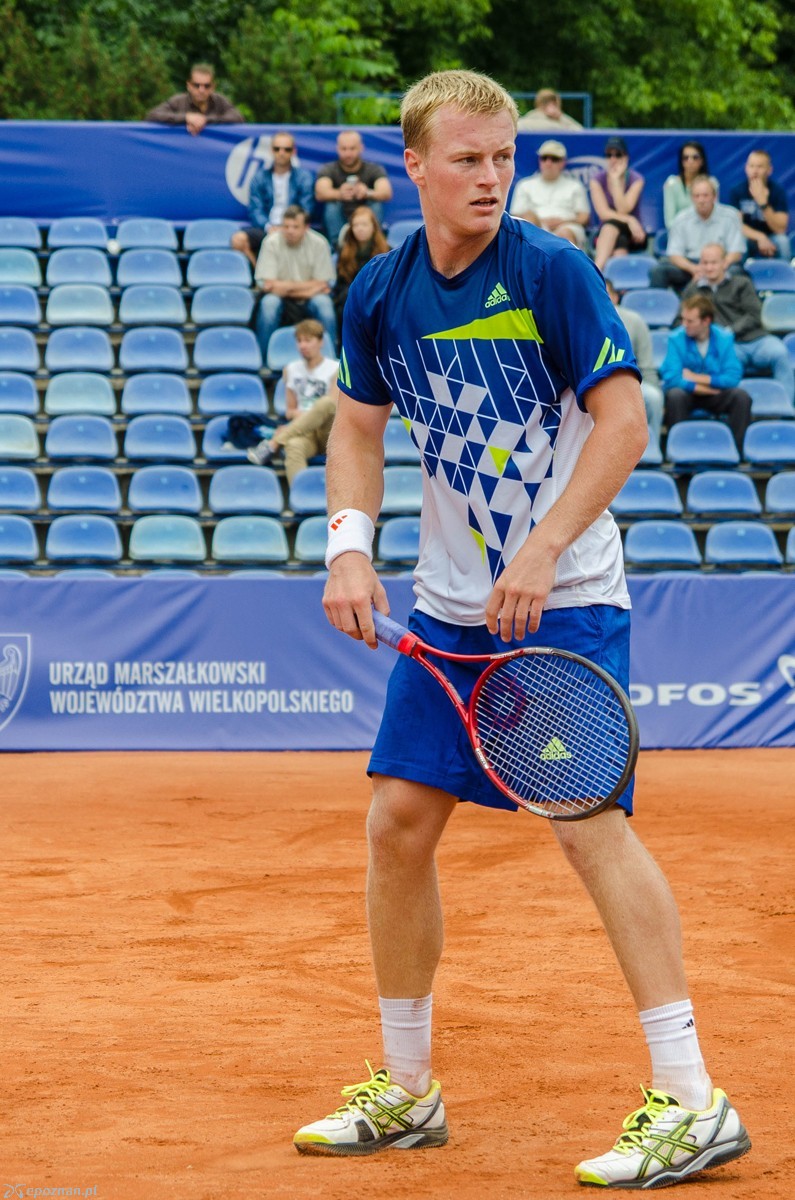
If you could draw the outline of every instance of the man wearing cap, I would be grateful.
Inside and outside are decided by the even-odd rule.
[[[573,118],[563,112],[561,96],[556,90],[549,88],[542,88],[536,93],[534,101],[534,108],[526,113],[518,120],[517,129],[521,131],[548,131],[579,130],[584,127]]]
[[[539,170],[533,175],[520,180],[516,185],[510,205],[511,214],[568,240],[581,249],[585,248],[585,228],[589,219],[590,211],[586,191],[581,182],[565,171],[567,155],[565,146],[559,141],[551,139],[544,142],[538,150]]]

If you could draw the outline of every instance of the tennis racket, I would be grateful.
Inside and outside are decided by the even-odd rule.
[[[553,820],[583,820],[609,806],[622,794],[634,771],[639,745],[637,722],[626,693],[606,671],[580,655],[548,647],[535,647],[488,655],[460,655],[435,649],[390,618],[374,610],[373,617],[377,639],[424,666],[447,693],[463,723],[480,766],[497,788],[522,808]],[[487,664],[478,677],[468,704],[464,703],[451,681],[428,656],[449,661]]]

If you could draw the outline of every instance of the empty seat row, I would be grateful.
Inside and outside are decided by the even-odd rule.
[[[254,306],[254,295],[247,287],[230,285],[210,285],[197,288],[190,303],[190,317],[181,291],[174,286],[158,284],[135,284],[125,288],[119,300],[118,313],[108,288],[94,284],[69,284],[56,285],[50,292],[44,310],[44,323],[49,326],[92,325],[106,328],[117,321],[124,326],[149,324],[182,326],[191,323],[197,325],[249,324]],[[42,322],[40,302],[34,288],[19,285],[0,286],[0,325],[38,327]]]
[[[47,340],[44,358],[45,369],[53,373],[70,370],[108,373],[116,368],[114,348],[107,331],[89,326],[69,326],[53,330]],[[128,330],[122,335],[117,366],[124,372],[154,371],[159,372],[185,372],[189,366],[188,350],[182,333],[175,329],[157,326],[147,326]],[[193,348],[193,367],[200,372],[233,371],[261,371],[263,364],[259,343],[251,330],[243,327],[222,325],[203,329],[197,334]],[[41,369],[39,348],[30,330],[17,327],[0,327],[0,370],[34,374]]]
[[[699,568],[703,565],[743,569],[776,569],[784,564],[795,565],[795,528],[790,529],[787,537],[785,555],[781,552],[775,535],[769,526],[754,521],[731,520],[712,526],[707,532],[703,556],[692,528],[681,520],[640,520],[627,528],[624,543],[624,556],[628,568]]]
[[[70,247],[93,247],[103,249],[108,245],[109,235],[107,226],[95,217],[66,217],[54,220],[47,229],[47,243],[49,248]],[[120,222],[114,232],[114,239],[120,249],[135,247],[159,247],[176,249],[178,245],[177,229],[172,222],[159,218],[130,218]],[[203,218],[189,222],[185,227],[183,235],[183,248],[187,251],[228,246],[232,235],[241,227],[239,222],[220,218]],[[42,248],[42,235],[39,226],[29,218],[8,216],[0,218],[0,247],[21,247],[37,250]]]
[[[604,274],[619,292],[647,289],[651,287],[651,273],[658,260],[654,255],[638,253],[611,258],[605,265]],[[742,268],[750,276],[758,292],[795,292],[795,268],[783,259],[750,259],[745,261]]]
[[[765,514],[770,517],[795,517],[795,471],[782,471],[771,476],[766,482],[763,506],[752,477],[739,471],[713,470],[693,474],[688,484],[684,504],[674,477],[661,471],[639,469],[633,472],[610,506],[612,513],[619,519],[657,516],[678,518],[686,511],[695,516],[750,515]]]
[[[133,249],[122,253],[114,269],[113,263],[102,250],[87,248],[67,248],[55,251],[48,260],[44,276],[38,256],[31,250],[13,247],[0,249],[0,285],[25,285],[35,288],[60,286],[67,284],[89,284],[107,287],[115,285],[121,288],[137,284],[158,284],[194,288],[210,284],[252,286],[252,269],[248,258],[240,252],[230,249],[196,250],[188,260],[184,281],[182,268],[176,252],[166,249]]]
[[[675,424],[668,432],[664,459],[676,469],[689,470],[700,467],[734,467],[740,463],[740,455],[733,437],[727,426],[720,421],[695,418]],[[788,420],[755,420],[746,431],[743,447],[743,460],[753,466],[775,470],[795,462],[795,422]],[[643,467],[660,466],[664,460],[660,445],[651,439],[640,463]]]
[[[49,417],[71,413],[112,417],[117,413],[117,394],[107,376],[91,372],[74,371],[53,375],[47,383],[42,409]],[[202,378],[197,399],[198,415],[209,416],[218,414],[249,413],[265,417],[268,412],[268,400],[261,377],[252,373],[224,372]],[[122,415],[150,413],[190,416],[194,409],[186,379],[181,375],[166,373],[130,375],[124,383],[119,408]],[[0,372],[0,413],[14,413],[34,417],[39,414],[39,393],[32,376],[11,372]]]
[[[681,301],[679,296],[671,289],[648,287],[624,292],[620,302],[621,306],[640,314],[650,329],[670,328],[678,317]],[[761,319],[766,330],[771,333],[781,335],[795,330],[795,289],[785,292],[778,292],[766,295],[762,302]]]

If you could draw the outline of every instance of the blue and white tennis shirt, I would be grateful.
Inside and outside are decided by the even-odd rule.
[[[481,624],[492,584],[566,486],[594,422],[582,406],[585,391],[618,368],[637,369],[628,335],[591,261],[572,244],[504,214],[498,235],[476,261],[451,280],[432,269],[423,228],[409,237],[395,252],[371,260],[353,281],[346,306],[339,387],[357,401],[379,405],[394,403],[422,456],[423,480],[420,556],[414,579],[418,608],[440,619],[466,625]],[[628,609],[619,531],[606,511],[561,556],[547,609],[605,603]]]

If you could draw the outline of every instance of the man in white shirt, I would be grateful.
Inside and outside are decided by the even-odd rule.
[[[691,186],[692,207],[679,213],[670,227],[666,257],[660,260],[652,270],[650,280],[654,287],[672,287],[679,291],[701,275],[700,257],[703,247],[709,244],[720,244],[726,252],[725,266],[730,272],[739,265],[746,253],[746,243],[738,210],[728,205],[718,203],[715,185],[708,176],[698,176]]]
[[[511,214],[568,240],[581,249],[585,247],[585,231],[590,215],[590,208],[585,188],[579,180],[565,172],[567,156],[566,147],[559,141],[551,139],[544,142],[538,151],[539,171],[517,182],[510,205]]]
[[[300,206],[292,205],[285,209],[281,229],[265,238],[255,266],[255,281],[264,293],[257,312],[256,329],[262,352],[266,357],[270,336],[280,325],[294,323],[307,317],[313,317],[320,321],[335,346],[337,335],[336,316],[331,294],[335,274],[329,244],[323,236],[310,228],[308,214]]]

